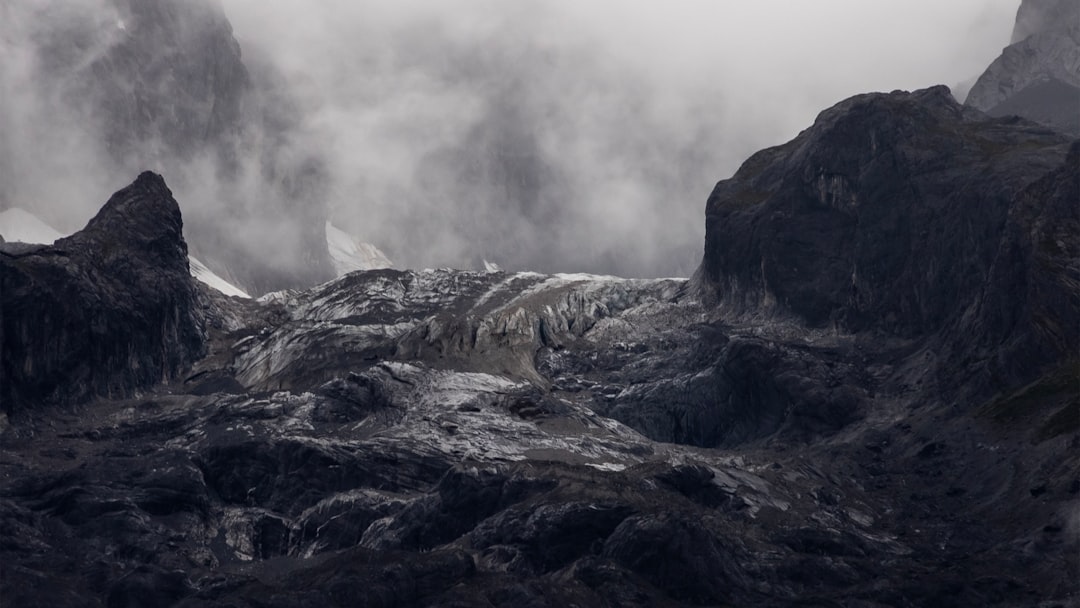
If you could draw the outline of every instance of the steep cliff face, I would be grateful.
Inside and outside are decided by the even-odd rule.
[[[1080,141],[1076,141],[1062,164],[1015,195],[1010,203],[1007,217],[996,239],[994,258],[980,289],[961,302],[963,313],[945,332],[953,351],[967,361],[987,361],[982,379],[987,385],[1004,388],[1029,381],[1036,372],[1077,356],[1077,341],[1080,337],[1080,216]]]
[[[3,356],[0,395],[4,413],[17,415],[46,405],[79,403],[94,397],[124,397],[139,389],[169,381],[203,355],[205,338],[194,284],[189,272],[179,207],[160,176],[145,172],[131,185],[115,194],[83,230],[50,246],[5,245],[0,251],[0,339]]]
[[[700,275],[726,308],[794,314],[812,326],[857,331],[876,328],[905,338],[933,333],[964,312],[985,287],[1001,247],[1004,227],[1023,190],[1065,160],[1066,138],[1029,123],[981,118],[956,103],[944,86],[911,93],[872,94],[855,97],[821,113],[814,125],[789,143],[754,154],[732,178],[719,182],[708,200],[706,247]]]
[[[42,33],[39,51],[45,76],[74,108],[86,114],[86,118],[100,124],[108,152],[125,165],[185,158],[209,149],[221,163],[235,162],[236,149],[243,126],[242,105],[253,84],[241,59],[241,51],[218,0],[199,0],[192,2],[111,0],[81,9],[45,4],[37,16],[42,24],[54,24]]]
[[[1067,29],[1080,25],[1078,21],[1080,17],[1080,8],[1071,0],[1022,0],[1017,15],[1010,43],[1012,44],[1023,41],[1030,36],[1049,31]]]
[[[1075,135],[1080,135],[1080,30],[1080,5],[1070,0],[1024,0],[1019,9],[1011,43],[980,77],[970,91],[965,104],[995,116],[1018,115]]]

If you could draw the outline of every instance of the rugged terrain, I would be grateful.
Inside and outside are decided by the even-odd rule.
[[[145,174],[114,197],[84,231],[50,247],[0,244],[4,409],[0,471],[0,604],[15,606],[595,606],[707,605],[818,606],[1072,606],[1080,602],[1080,413],[1077,342],[1080,332],[1080,143],[1020,118],[991,119],[938,89],[854,97],[826,111],[796,140],[752,156],[708,201],[704,263],[691,280],[629,280],[603,276],[437,270],[356,272],[306,291],[275,292],[258,300],[227,298],[191,280],[176,202],[158,175]]]

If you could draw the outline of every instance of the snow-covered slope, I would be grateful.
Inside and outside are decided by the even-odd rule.
[[[338,276],[360,270],[370,270],[392,268],[393,264],[382,251],[372,244],[361,242],[351,235],[339,229],[327,221],[325,227],[327,243],[332,263]]]
[[[246,298],[251,298],[249,294],[227,281],[212,271],[203,263],[196,258],[189,256],[189,263],[192,276],[198,280],[228,296],[232,296]]]
[[[0,236],[9,241],[32,243],[50,244],[66,235],[56,230],[31,213],[21,208],[11,208],[0,213]],[[189,257],[189,263],[192,276],[198,280],[228,296],[250,298],[249,294],[230,283],[209,269],[205,264],[193,257]]]

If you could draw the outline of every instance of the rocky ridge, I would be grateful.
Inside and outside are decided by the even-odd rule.
[[[958,104],[944,86],[913,93],[870,94],[854,97],[821,114],[815,124],[789,143],[754,154],[730,179],[719,182],[707,202],[706,252],[698,279],[707,293],[736,315],[746,311],[778,317],[790,316],[807,325],[843,333],[877,331],[884,337],[906,340],[936,336],[936,348],[951,351],[949,340],[967,340],[961,354],[974,356],[977,351],[991,367],[980,375],[988,390],[1001,390],[990,378],[1016,384],[1031,380],[1046,365],[1070,354],[1075,322],[1067,306],[1049,305],[1048,317],[1031,318],[1043,301],[1075,304],[1076,267],[1062,258],[1055,264],[1034,264],[1033,255],[1070,256],[1072,238],[1049,242],[1035,234],[1047,225],[1034,214],[1053,213],[1066,225],[1074,224],[1077,210],[1065,202],[1075,189],[1076,162],[1067,138],[1046,128],[1014,119],[991,120]],[[1038,213],[1022,202],[1044,186],[1038,182],[1053,170],[1068,194]],[[1021,356],[1000,345],[1018,334],[1036,342],[1017,347],[1031,356]],[[1038,300],[1023,297],[1024,289],[1037,283],[1047,287]],[[1020,319],[1045,325],[1045,331],[1016,327]]]

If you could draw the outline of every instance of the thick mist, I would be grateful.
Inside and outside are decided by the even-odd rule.
[[[282,71],[303,105],[307,127],[324,146],[332,182],[331,213],[337,222],[380,247],[401,266],[473,266],[485,258],[507,267],[552,271],[581,270],[634,276],[687,275],[701,258],[703,204],[714,182],[731,174],[745,157],[762,147],[782,143],[810,124],[817,112],[843,98],[860,92],[958,83],[977,75],[1008,40],[1016,10],[1015,1],[914,2],[901,5],[847,1],[815,2],[810,9],[778,1],[645,3],[546,1],[524,2],[415,0],[391,3],[324,2],[227,0],[225,5],[243,47],[265,53]]]
[[[716,180],[728,177],[751,152],[790,139],[828,105],[859,92],[963,83],[977,75],[1008,41],[1018,5],[1014,0],[886,3],[681,0],[669,3],[462,0],[451,3],[428,0],[363,3],[340,0],[222,0],[252,86],[237,108],[239,131],[225,139],[186,149],[149,121],[132,153],[116,161],[103,122],[113,118],[77,111],[62,87],[42,85],[38,37],[64,20],[77,22],[89,42],[76,46],[76,68],[125,38],[121,0],[50,1],[51,11],[27,10],[34,3],[0,5],[0,130],[0,206],[28,207],[64,231],[79,228],[111,192],[131,181],[136,167],[163,172],[193,226],[211,235],[199,245],[214,259],[214,246],[231,247],[241,253],[217,256],[218,272],[244,254],[281,268],[311,260],[309,231],[328,213],[333,222],[384,250],[399,267],[478,267],[485,258],[509,269],[600,272],[632,276],[688,275],[701,259],[704,201]]]

